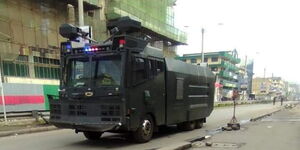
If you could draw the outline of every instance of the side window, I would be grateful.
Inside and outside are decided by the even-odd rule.
[[[157,74],[157,61],[149,59],[148,61],[148,65],[149,77],[152,78],[156,76]]]
[[[143,58],[137,57],[133,57],[133,75],[132,77],[133,85],[139,84],[140,83],[147,79],[147,73],[145,67],[146,69],[145,65],[146,67],[145,59]]]
[[[148,62],[148,66],[149,78],[151,79],[158,75],[159,73],[164,72],[164,63],[160,61],[156,60],[149,59]]]
[[[157,69],[157,74],[162,73],[160,72],[164,72],[165,67],[164,69],[164,63],[160,61],[157,61],[157,66],[156,71]]]
[[[176,99],[178,100],[182,100],[183,98],[183,91],[184,79],[182,78],[177,78],[176,81],[177,79],[176,84],[176,88],[177,86],[176,93]]]

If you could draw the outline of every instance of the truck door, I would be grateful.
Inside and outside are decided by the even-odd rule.
[[[156,124],[159,125],[165,124],[165,75],[164,77],[165,73],[164,63],[162,60],[149,58],[148,61],[148,73],[149,75],[148,86],[146,90],[145,97],[146,106],[148,110],[151,110],[155,116]],[[149,98],[146,98],[148,94]]]
[[[167,124],[173,124],[181,122],[186,121],[187,111],[187,102],[188,101],[184,100],[184,91],[185,79],[181,77],[179,77],[173,72],[167,72],[167,99],[166,110],[167,108],[166,116]]]

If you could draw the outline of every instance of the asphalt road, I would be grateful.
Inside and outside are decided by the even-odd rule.
[[[282,150],[286,149],[291,150],[300,150],[300,142],[299,144],[300,136],[300,103],[296,107],[292,108],[283,109],[283,110],[261,120],[258,120],[242,126],[241,130],[237,131],[226,131],[215,135],[207,141],[203,141],[193,144],[193,146],[190,150],[216,149],[219,150],[255,150]],[[211,147],[205,146],[205,142],[212,143]],[[231,143],[234,146],[230,146]],[[221,145],[225,144],[226,146]]]
[[[126,149],[131,150],[154,149],[168,146],[172,144],[180,142],[199,136],[203,136],[207,134],[207,131],[214,129],[223,125],[227,123],[230,119],[233,111],[232,107],[216,108],[211,115],[207,120],[207,122],[202,129],[199,129],[187,132],[181,132],[177,130],[175,126],[168,127],[165,132],[155,134],[153,140],[147,143],[141,144],[136,144],[130,140],[126,139],[127,135],[114,134],[110,133],[105,133],[102,139],[98,141],[87,141],[84,136],[80,132],[77,136],[73,130],[57,130],[53,131],[29,134],[6,137],[0,138],[0,150],[68,150],[83,150],[81,149],[89,150],[98,149],[96,150],[107,149]],[[278,109],[279,105],[274,106],[270,104],[254,104],[252,105],[243,105],[237,107],[237,119],[242,120],[249,119],[260,114],[263,114],[272,110]]]

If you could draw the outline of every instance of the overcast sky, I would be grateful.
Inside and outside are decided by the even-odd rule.
[[[178,48],[178,54],[181,55],[187,53],[201,53],[201,28],[205,28],[204,50],[208,52],[210,51],[229,50],[237,49],[239,53],[240,58],[245,58],[246,54],[249,58],[254,59],[254,67],[255,76],[262,76],[266,67],[266,75],[271,77],[272,73],[276,76],[281,76],[286,80],[300,83],[300,28],[300,0],[177,0],[175,8],[175,25],[188,33],[188,46],[182,46]]]

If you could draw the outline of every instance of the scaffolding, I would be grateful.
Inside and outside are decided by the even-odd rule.
[[[61,41],[62,42],[66,40],[58,34],[60,24],[67,22],[67,13],[66,6],[67,2],[76,2],[75,0],[71,1],[71,0],[62,1],[56,0],[47,1],[41,0],[0,0],[0,68],[4,76],[10,76],[31,78],[50,79],[58,79],[59,71],[59,63],[60,53],[59,49]],[[100,29],[96,25],[100,20],[96,18],[98,16],[88,16],[88,13],[85,13],[86,17],[86,25],[93,25],[94,34]],[[85,0],[85,7],[93,8],[92,3],[98,3],[98,0]]]
[[[128,16],[132,18],[141,22],[143,27],[144,27],[164,36],[181,43],[186,43],[186,34],[178,29],[174,27],[174,14],[172,6],[173,6],[176,0],[119,0],[109,0],[106,10],[106,14],[109,20],[116,19],[123,16]]]

